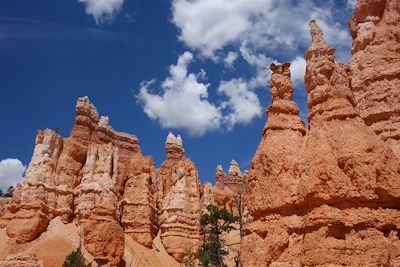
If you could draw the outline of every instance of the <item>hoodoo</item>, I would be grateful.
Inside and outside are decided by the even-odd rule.
[[[197,253],[201,245],[200,224],[199,220],[202,208],[201,203],[202,188],[200,182],[197,169],[193,162],[185,156],[181,136],[176,137],[170,132],[165,143],[166,155],[167,160],[163,162],[157,172],[157,176],[160,192],[159,211],[160,209],[159,222],[161,234],[161,240],[167,252],[175,258],[179,262],[183,262],[185,256],[190,252]]]
[[[397,252],[400,247],[400,241],[397,233],[400,227],[399,199],[400,195],[400,183],[399,162],[394,153],[364,122],[358,114],[350,87],[349,69],[345,65],[338,63],[334,55],[335,51],[324,40],[323,35],[315,21],[311,21],[312,45],[306,53],[307,67],[305,79],[310,111],[309,118],[309,129],[303,138],[304,131],[288,127],[279,136],[286,135],[280,143],[270,143],[264,148],[263,144],[274,137],[274,132],[268,129],[268,122],[260,145],[252,162],[246,194],[247,204],[254,221],[246,226],[246,235],[241,246],[241,259],[244,266],[263,266],[275,263],[283,263],[289,266],[325,266],[330,265],[353,266],[396,266],[400,259]],[[274,72],[270,83],[272,92],[275,76]],[[281,153],[277,158],[275,150]]]
[[[315,20],[310,21],[311,45],[305,54],[306,63],[305,88],[308,94],[308,129],[300,118],[298,105],[293,101],[294,85],[291,79],[290,63],[271,64],[270,91],[272,102],[265,112],[268,118],[261,134],[261,140],[251,162],[250,170],[242,173],[239,164],[233,159],[229,166],[218,165],[215,174],[216,184],[201,184],[197,166],[186,156],[181,136],[169,133],[165,142],[166,159],[157,170],[153,158],[143,156],[137,137],[112,129],[108,117],[100,117],[96,108],[87,97],[78,98],[76,105],[76,119],[69,137],[64,139],[55,131],[46,129],[37,133],[33,155],[22,182],[16,187],[12,198],[0,198],[0,266],[61,266],[68,254],[80,247],[86,260],[97,266],[178,266],[197,255],[205,239],[200,224],[200,218],[209,204],[226,209],[234,215],[240,215],[240,221],[232,233],[217,233],[229,246],[225,263],[235,266],[239,251],[240,265],[246,267],[283,266],[287,267],[314,266],[400,266],[400,0],[358,0],[349,24],[352,37],[352,55],[349,65],[339,63],[335,55],[335,50],[325,41],[323,33]]]

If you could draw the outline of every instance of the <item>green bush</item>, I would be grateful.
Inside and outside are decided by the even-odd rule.
[[[79,246],[75,251],[71,252],[66,258],[64,264],[63,262],[63,267],[88,267],[92,266],[90,264],[86,264],[86,262],[82,254],[81,249]]]

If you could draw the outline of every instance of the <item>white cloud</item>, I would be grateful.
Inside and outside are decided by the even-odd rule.
[[[227,101],[222,102],[221,107],[228,110],[228,112],[224,119],[228,126],[228,129],[232,129],[236,124],[245,124],[249,123],[256,117],[261,117],[262,113],[262,108],[259,102],[259,100],[256,94],[248,88],[248,83],[240,78],[238,79],[233,79],[229,81],[222,81],[218,89],[218,93],[224,94],[228,97]]]
[[[226,66],[231,68],[232,66],[233,68],[234,63],[238,57],[238,53],[231,51],[227,54],[227,55],[224,60],[224,62]]]
[[[241,0],[215,0],[211,1],[195,0],[173,0],[172,7],[173,16],[172,21],[180,30],[179,39],[192,49],[199,50],[203,56],[215,59],[221,49],[228,45],[242,46],[243,42],[247,42],[255,53],[261,51],[267,57],[272,57],[276,49],[288,51],[290,53],[296,53],[299,48],[308,46],[310,38],[308,23],[310,19],[317,19],[325,33],[327,41],[337,48],[342,47],[345,40],[350,46],[350,40],[346,23],[337,23],[337,14],[343,11],[337,9],[333,1],[326,1],[322,2],[315,0],[303,0],[299,1],[289,0],[282,0],[278,1],[268,0],[245,1]]]
[[[149,117],[160,122],[161,126],[167,128],[183,128],[194,134],[201,135],[208,131],[223,127],[231,128],[238,124],[247,124],[261,114],[261,107],[255,89],[268,87],[270,76],[269,64],[293,59],[291,70],[295,85],[299,85],[304,81],[305,66],[304,53],[310,44],[309,20],[316,19],[323,31],[327,42],[337,50],[338,59],[344,63],[349,59],[351,42],[347,27],[347,20],[350,15],[350,9],[346,6],[353,3],[348,0],[339,5],[335,1],[301,0],[256,0],[252,1],[234,0],[172,0],[172,21],[179,30],[178,38],[193,52],[202,57],[211,59],[215,63],[221,63],[227,68],[232,68],[239,56],[248,67],[246,72],[238,73],[236,77],[222,78],[217,90],[220,99],[209,100],[207,90],[210,85],[200,81],[206,76],[204,70],[199,74],[188,73],[187,68],[189,61],[193,60],[193,56],[186,60],[181,56],[177,65],[170,67],[170,76],[161,85],[162,91],[160,95],[149,93],[150,83],[144,83],[138,97]],[[193,88],[202,88],[194,94],[188,94]],[[178,69],[179,74],[174,74],[174,68]],[[194,109],[205,113],[194,112]],[[242,70],[241,66],[236,71]]]
[[[303,83],[306,69],[306,62],[304,58],[302,57],[297,57],[292,61],[291,65],[290,70],[291,68],[291,76],[292,80],[296,83]]]
[[[6,159],[0,160],[0,190],[2,190],[4,194],[6,190],[9,186],[14,186],[22,180],[23,175],[26,168],[19,159],[8,158]]]
[[[256,117],[260,117],[262,109],[257,96],[249,86],[251,83],[242,79],[233,79],[229,81],[222,81],[217,90],[222,99],[218,105],[210,102],[208,98],[208,89],[210,85],[201,81],[206,79],[206,74],[203,69],[197,74],[188,72],[188,67],[194,56],[190,52],[186,52],[179,56],[177,64],[169,66],[169,76],[161,84],[161,94],[150,93],[150,87],[155,84],[154,80],[146,82],[142,82],[140,90],[137,96],[139,102],[143,107],[144,112],[152,119],[158,121],[163,128],[174,128],[187,130],[191,135],[200,136],[207,132],[222,128],[220,127],[231,129],[238,124],[248,124]]]
[[[139,102],[143,105],[144,111],[151,119],[158,120],[163,128],[169,128],[186,129],[191,135],[202,136],[205,132],[214,130],[220,127],[222,116],[218,108],[214,105],[208,102],[208,89],[209,85],[198,81],[205,78],[205,72],[202,71],[198,74],[188,73],[187,67],[194,57],[191,52],[185,52],[180,56],[176,65],[170,66],[169,71],[170,76],[162,82],[161,86],[162,94],[160,95],[149,93],[149,87],[155,82],[142,83],[138,97]]]
[[[115,16],[122,8],[124,0],[77,0],[80,2],[85,4],[86,8],[86,14],[91,15],[93,16],[96,22],[96,24],[107,23],[111,22],[113,20]]]

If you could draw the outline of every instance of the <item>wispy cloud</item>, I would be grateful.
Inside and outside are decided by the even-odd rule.
[[[97,40],[112,40],[129,41],[137,38],[131,33],[118,33],[98,28],[83,27],[61,22],[45,21],[31,19],[18,17],[10,17],[0,16],[0,40],[11,42],[24,41],[28,39],[41,40],[67,40],[70,42],[78,42],[84,40],[90,40],[94,38]]]

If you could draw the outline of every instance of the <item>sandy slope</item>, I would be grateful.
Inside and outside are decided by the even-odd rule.
[[[67,224],[63,224],[58,217],[51,221],[47,230],[40,237],[33,241],[26,244],[17,244],[6,235],[5,229],[0,229],[0,260],[5,258],[7,255],[20,253],[27,254],[35,254],[38,260],[43,260],[46,267],[57,267],[61,266],[65,259],[65,257],[79,245],[79,240],[78,229],[74,223]]]
[[[4,259],[11,254],[35,254],[38,260],[42,260],[46,267],[57,267],[62,266],[66,256],[79,246],[80,241],[79,234],[79,228],[73,223],[67,224],[63,224],[58,217],[51,221],[47,230],[40,237],[33,241],[26,244],[17,244],[7,236],[6,229],[0,229],[0,260]],[[172,257],[168,255],[161,243],[159,236],[154,239],[152,249],[145,248],[126,234],[126,244],[124,257],[127,267],[133,266],[138,267],[140,266],[145,267],[179,267],[183,266],[175,261]],[[85,257],[92,263],[91,256],[84,252]]]
[[[153,240],[153,246],[151,250],[142,246],[127,235],[125,235],[125,241],[126,245],[124,258],[126,262],[126,267],[179,267],[184,266],[174,260],[165,250],[161,242],[159,235]]]
[[[51,221],[47,230],[40,237],[33,241],[26,244],[17,244],[6,235],[6,229],[0,229],[0,260],[4,259],[10,254],[15,254],[19,253],[26,254],[35,254],[38,260],[42,260],[46,267],[60,267],[68,254],[78,247],[80,242],[79,234],[79,229],[74,222],[69,224],[63,224],[58,217]],[[125,234],[125,252],[124,259],[126,263],[126,267],[183,267],[184,265],[177,262],[166,252],[161,242],[159,235],[155,238],[151,249],[145,247],[136,242],[129,236]],[[235,266],[233,257],[237,256],[239,237],[239,231],[235,230],[223,236],[229,249],[229,254],[226,263],[230,266]],[[91,262],[91,256],[84,252],[85,257]]]

